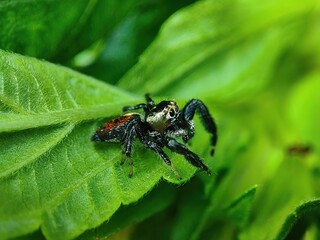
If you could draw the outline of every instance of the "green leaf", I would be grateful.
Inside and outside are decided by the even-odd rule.
[[[177,204],[177,215],[173,221],[172,225],[175,227],[172,230],[171,238],[174,240],[187,239],[191,239],[191,237],[194,232],[195,228],[201,219],[202,219],[205,212],[209,206],[209,200],[205,197],[204,192],[204,186],[199,180],[195,179],[193,181],[185,185],[183,189],[180,192],[180,196],[179,200],[180,200]]]
[[[156,1],[143,1],[125,17],[112,33],[104,44],[103,48],[100,55],[92,65],[88,66],[89,61],[82,61],[87,64],[87,68],[81,69],[90,75],[108,82],[116,83],[137,61],[139,57],[146,48],[153,41],[157,34],[161,25],[172,13],[194,1],[194,0],[181,1],[160,0]],[[88,59],[87,56],[92,60],[97,53],[94,49],[88,49],[75,58],[75,63],[76,67],[85,67],[86,65],[81,63],[80,59]]]
[[[314,192],[312,188],[312,183],[310,173],[306,163],[307,163],[307,158],[303,158],[298,156],[286,156],[274,176],[265,185],[261,187],[261,191],[258,195],[253,208],[254,214],[252,221],[240,236],[240,239],[247,239],[245,240],[256,239],[258,235],[260,239],[284,239],[286,235],[279,236],[279,232],[287,233],[288,227],[283,225],[286,221],[295,210],[293,210],[303,202],[307,202],[314,199]],[[290,219],[288,221],[292,223]]]
[[[143,221],[145,219],[163,210],[169,206],[175,200],[176,194],[175,189],[171,186],[163,183],[158,186],[149,194],[137,202],[127,206],[123,206],[112,216],[110,220],[102,224],[102,225],[95,229],[88,231],[80,236],[79,239],[104,239],[110,235],[114,232],[119,230],[128,225]]]
[[[320,103],[319,99],[320,79],[320,74],[317,72],[303,78],[299,84],[297,84],[291,93],[290,98],[288,102],[288,106],[287,110],[289,119],[291,123],[293,129],[295,129],[298,134],[296,137],[296,141],[299,143],[303,143],[308,144],[320,151],[320,143],[319,139],[320,133],[319,122],[320,124]]]
[[[40,227],[47,239],[68,239],[73,238],[88,229],[96,227],[111,217],[121,204],[126,205],[136,201],[149,191],[162,178],[175,183],[181,182],[167,166],[152,151],[146,151],[139,143],[133,155],[135,176],[128,178],[129,166],[120,166],[121,152],[118,144],[93,143],[89,140],[99,124],[94,119],[109,117],[120,114],[122,106],[135,104],[143,101],[130,94],[91,78],[62,67],[38,60],[0,51],[0,213],[0,235],[6,239],[30,233]],[[180,156],[174,155],[171,160],[185,180],[190,178],[197,170]]]
[[[237,225],[239,229],[244,226],[248,218],[257,186],[255,186],[242,193],[230,202],[228,200],[218,209],[213,209],[209,199],[204,194],[204,188],[194,180],[190,183],[182,190],[182,194],[178,203],[178,213],[172,224],[174,225],[171,238],[176,240],[183,239],[203,239],[204,235],[209,236],[203,232],[211,229],[215,232],[219,231],[216,226],[224,224],[227,226],[233,225]],[[211,236],[223,236],[221,235],[216,235],[212,234]]]
[[[237,96],[243,96],[260,89],[270,80],[272,68],[286,44],[293,41],[302,28],[299,24],[304,21],[306,15],[316,4],[317,0],[308,0],[304,2],[284,0],[280,1],[268,1],[255,6],[249,1],[226,1],[220,2],[207,0],[199,2],[178,12],[170,18],[163,26],[158,37],[155,41],[140,58],[140,62],[122,78],[118,85],[126,89],[142,92],[164,93],[173,96],[187,99],[194,96],[202,96],[202,98],[212,98],[216,101],[222,99],[233,99]]]
[[[135,1],[126,1],[120,5],[118,1],[112,1],[82,0],[75,2],[71,0],[59,1],[22,1],[15,0],[11,1],[0,1],[0,48],[31,56],[35,56],[48,59],[54,57],[58,60],[65,60],[80,50],[87,47],[91,44],[104,36],[107,32],[112,30],[119,20],[128,12],[130,8],[136,4]]]
[[[297,206],[295,210],[291,213],[288,216],[282,226],[282,227],[277,236],[276,239],[285,239],[292,232],[290,232],[295,226],[297,224],[302,220],[305,218],[308,218],[309,214],[311,216],[315,216],[316,220],[320,218],[320,199],[316,199],[314,200],[308,201]],[[291,236],[294,237],[298,237],[296,236]]]
[[[253,202],[255,194],[256,194],[257,186],[255,186],[250,189],[242,194],[236,199],[231,203],[227,210],[229,212],[227,213],[232,221],[234,221],[239,228],[243,228],[246,224],[248,220]]]
[[[252,201],[252,197],[255,192],[247,189],[256,189],[254,186],[263,184],[268,178],[274,174],[282,160],[283,155],[283,151],[275,145],[274,138],[283,145],[281,132],[274,131],[278,128],[278,121],[277,102],[273,103],[270,101],[266,103],[263,99],[255,98],[254,103],[250,102],[250,107],[240,104],[220,115],[219,134],[219,141],[217,149],[216,161],[217,177],[216,181],[209,182],[205,182],[206,187],[205,191],[210,203],[203,215],[195,225],[192,232],[192,239],[198,239],[206,235],[229,237],[231,232],[235,233],[245,227]],[[235,199],[239,199],[239,205],[233,209],[228,208],[236,201]],[[249,197],[241,203],[239,196]],[[210,232],[203,232],[208,230],[217,228],[222,232],[214,230]],[[266,112],[268,112],[268,117],[264,117]],[[284,127],[282,121],[280,127]],[[215,225],[220,226],[215,228]]]

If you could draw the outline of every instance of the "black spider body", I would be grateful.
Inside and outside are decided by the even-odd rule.
[[[207,108],[201,100],[195,99],[190,100],[181,111],[175,101],[162,101],[156,105],[153,100],[146,94],[146,103],[139,104],[135,106],[122,107],[124,112],[140,109],[144,109],[144,115],[133,113],[125,114],[103,124],[92,137],[92,141],[111,142],[120,142],[123,148],[123,152],[130,160],[130,164],[132,167],[131,153],[132,143],[137,137],[143,145],[157,153],[169,167],[170,166],[177,176],[180,177],[176,170],[174,169],[168,156],[163,150],[164,146],[168,148],[172,151],[183,155],[188,162],[210,175],[211,171],[202,161],[199,156],[191,151],[183,144],[175,139],[181,137],[185,144],[193,137],[195,132],[193,120],[196,110],[199,113],[205,128],[211,135],[211,147],[212,145],[211,155],[214,156],[214,150],[217,140],[217,127]],[[129,176],[133,174],[131,166]]]

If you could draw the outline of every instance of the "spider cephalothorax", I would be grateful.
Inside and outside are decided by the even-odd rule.
[[[144,146],[151,149],[159,155],[167,165],[171,167],[175,174],[180,177],[176,170],[174,169],[168,156],[163,150],[164,146],[168,148],[172,151],[183,155],[188,162],[210,175],[211,171],[202,161],[199,156],[191,151],[183,144],[177,141],[176,138],[181,137],[186,144],[194,135],[194,127],[193,118],[196,111],[198,111],[206,130],[211,134],[211,147],[212,145],[211,155],[214,156],[214,150],[217,140],[217,127],[207,108],[201,100],[195,99],[190,100],[181,111],[175,101],[162,101],[156,105],[153,100],[146,94],[146,103],[140,104],[133,106],[122,107],[124,112],[132,110],[144,109],[144,116],[137,113],[129,113],[114,119],[103,124],[92,137],[92,141],[119,142],[123,147],[123,152],[130,160],[129,162],[131,166],[129,176],[133,174],[131,155],[131,151],[133,140],[138,138]]]
[[[176,121],[179,114],[179,109],[175,101],[163,101],[156,105],[149,110],[149,112],[146,112],[145,121],[149,124],[152,129],[157,131],[162,132],[168,128],[169,126],[173,125],[175,121]]]

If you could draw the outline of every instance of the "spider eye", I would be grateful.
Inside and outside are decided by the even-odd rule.
[[[174,117],[175,116],[175,112],[172,108],[169,112],[170,117]]]

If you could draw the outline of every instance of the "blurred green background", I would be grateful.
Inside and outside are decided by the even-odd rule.
[[[179,187],[162,181],[147,195],[137,203],[120,208],[111,219],[95,229],[86,231],[79,239],[104,239],[111,234],[111,239],[313,239],[320,239],[320,4],[319,0],[269,0],[265,1],[239,0],[176,1],[162,0],[133,0],[117,1],[113,0],[77,1],[13,1],[0,1],[0,49],[44,60],[73,69],[129,92],[140,98],[146,93],[151,93],[158,100],[165,98],[175,99],[182,105],[191,98],[198,98],[204,101],[217,122],[219,138],[214,159],[205,160],[216,175],[209,177],[199,173]],[[197,144],[205,133],[202,128],[194,142],[194,150],[204,158],[208,158],[208,146]],[[45,238],[39,230],[23,239]]]

